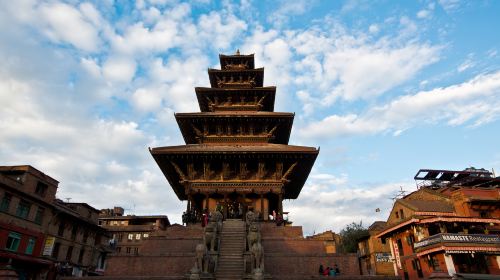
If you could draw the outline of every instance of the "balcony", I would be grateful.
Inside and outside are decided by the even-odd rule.
[[[500,247],[500,236],[491,234],[490,235],[484,234],[468,234],[446,233],[440,233],[421,240],[421,241],[414,243],[414,249],[418,251],[431,247],[448,245],[455,244],[459,245],[467,244],[477,246],[489,246]]]

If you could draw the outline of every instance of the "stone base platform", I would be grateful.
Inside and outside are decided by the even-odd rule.
[[[265,279],[322,279],[326,277],[316,276],[320,263],[325,267],[337,264],[342,274],[336,279],[400,279],[398,278],[376,278],[360,275],[358,260],[356,254],[336,254],[326,253],[324,241],[303,238],[302,227],[296,226],[278,227],[272,223],[261,223],[261,230],[262,242],[264,249]],[[139,255],[111,255],[108,260],[105,276],[98,278],[104,280],[113,280],[117,279],[132,280],[140,279],[161,280],[186,279],[187,274],[195,262],[195,246],[202,241],[203,229],[199,224],[186,226],[174,225],[162,231],[157,232],[139,248]],[[247,266],[246,276],[251,272]]]

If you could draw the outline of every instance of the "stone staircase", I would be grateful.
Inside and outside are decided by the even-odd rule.
[[[229,219],[224,221],[220,237],[220,243],[218,263],[215,275],[217,280],[228,280],[243,279],[244,275],[244,259],[243,255],[245,251],[246,241],[246,230],[244,221],[240,220],[233,220]]]

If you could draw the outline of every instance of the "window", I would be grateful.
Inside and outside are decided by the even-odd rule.
[[[58,234],[59,236],[63,236],[64,234],[65,227],[65,223],[64,221],[60,221],[58,230]]]
[[[88,235],[88,231],[85,230],[83,234],[83,238],[82,241],[85,245],[87,242],[89,233]]]
[[[141,235],[142,234],[138,233],[135,235],[135,239],[138,240],[140,240],[141,239]]]
[[[28,201],[22,200],[21,200],[17,208],[16,215],[21,218],[27,219],[28,218],[31,206],[31,205]]]
[[[126,247],[126,253],[129,254],[130,254],[131,250],[131,247]]]
[[[44,211],[44,208],[40,207],[38,207],[37,212],[36,211],[34,222],[38,224],[42,224]]]
[[[117,247],[116,250],[117,253],[120,253],[121,251],[121,247]]]
[[[143,236],[143,238],[148,238],[149,236],[149,234],[148,233],[144,233]]]
[[[124,234],[120,233],[118,234],[117,235],[117,240],[121,242],[123,239],[123,235]]]
[[[30,255],[34,252],[33,251],[36,241],[36,239],[31,237],[31,238],[28,239],[27,247],[26,248],[25,253]]]
[[[399,253],[402,257],[404,254],[402,243],[401,239],[397,239],[397,244],[399,252]]]
[[[78,226],[76,225],[74,225],[72,229],[71,238],[73,240],[75,240],[77,235],[78,230]]]
[[[399,218],[399,213],[397,210],[395,213],[396,218],[400,219]]]
[[[56,242],[53,249],[52,253],[52,257],[56,259],[58,259],[60,247],[60,243]]]
[[[10,232],[8,236],[6,245],[5,249],[11,251],[17,251],[20,243],[21,238],[21,234],[14,232]]]
[[[423,278],[423,275],[420,263],[420,260],[419,259],[416,259],[412,260],[412,263],[413,269],[417,271],[417,275],[419,278]]]
[[[409,235],[408,235],[406,239],[407,243],[409,246],[413,246],[414,243],[414,239],[415,240],[413,235],[411,234]]]
[[[38,182],[38,183],[35,190],[35,194],[39,196],[44,197],[48,188],[49,187],[45,184],[41,182]]]
[[[138,255],[138,247],[135,247],[134,250],[134,254],[137,255]]]
[[[429,267],[432,267],[434,271],[441,271],[439,264],[439,262],[436,256],[437,255],[434,255],[430,256],[428,260],[429,260]]]
[[[405,218],[404,213],[402,209],[400,209],[400,215],[401,219],[404,219]]]
[[[67,261],[71,261],[72,257],[73,250],[73,246],[69,246],[67,251],[66,258]]]
[[[491,216],[489,212],[487,211],[482,211],[479,213],[481,218],[490,218]]]
[[[81,265],[85,251],[82,247],[82,249],[80,251],[78,259],[78,263],[80,263]]]
[[[133,240],[134,236],[134,234],[130,233],[128,235],[128,240]]]
[[[4,211],[8,212],[12,198],[12,195],[9,193],[5,193],[0,204],[0,211]]]

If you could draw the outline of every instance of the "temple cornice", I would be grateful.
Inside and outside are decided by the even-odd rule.
[[[274,104],[276,91],[276,87],[259,87],[240,89],[242,88],[211,88],[197,87],[195,89],[200,109],[202,112],[217,111],[274,111]]]

